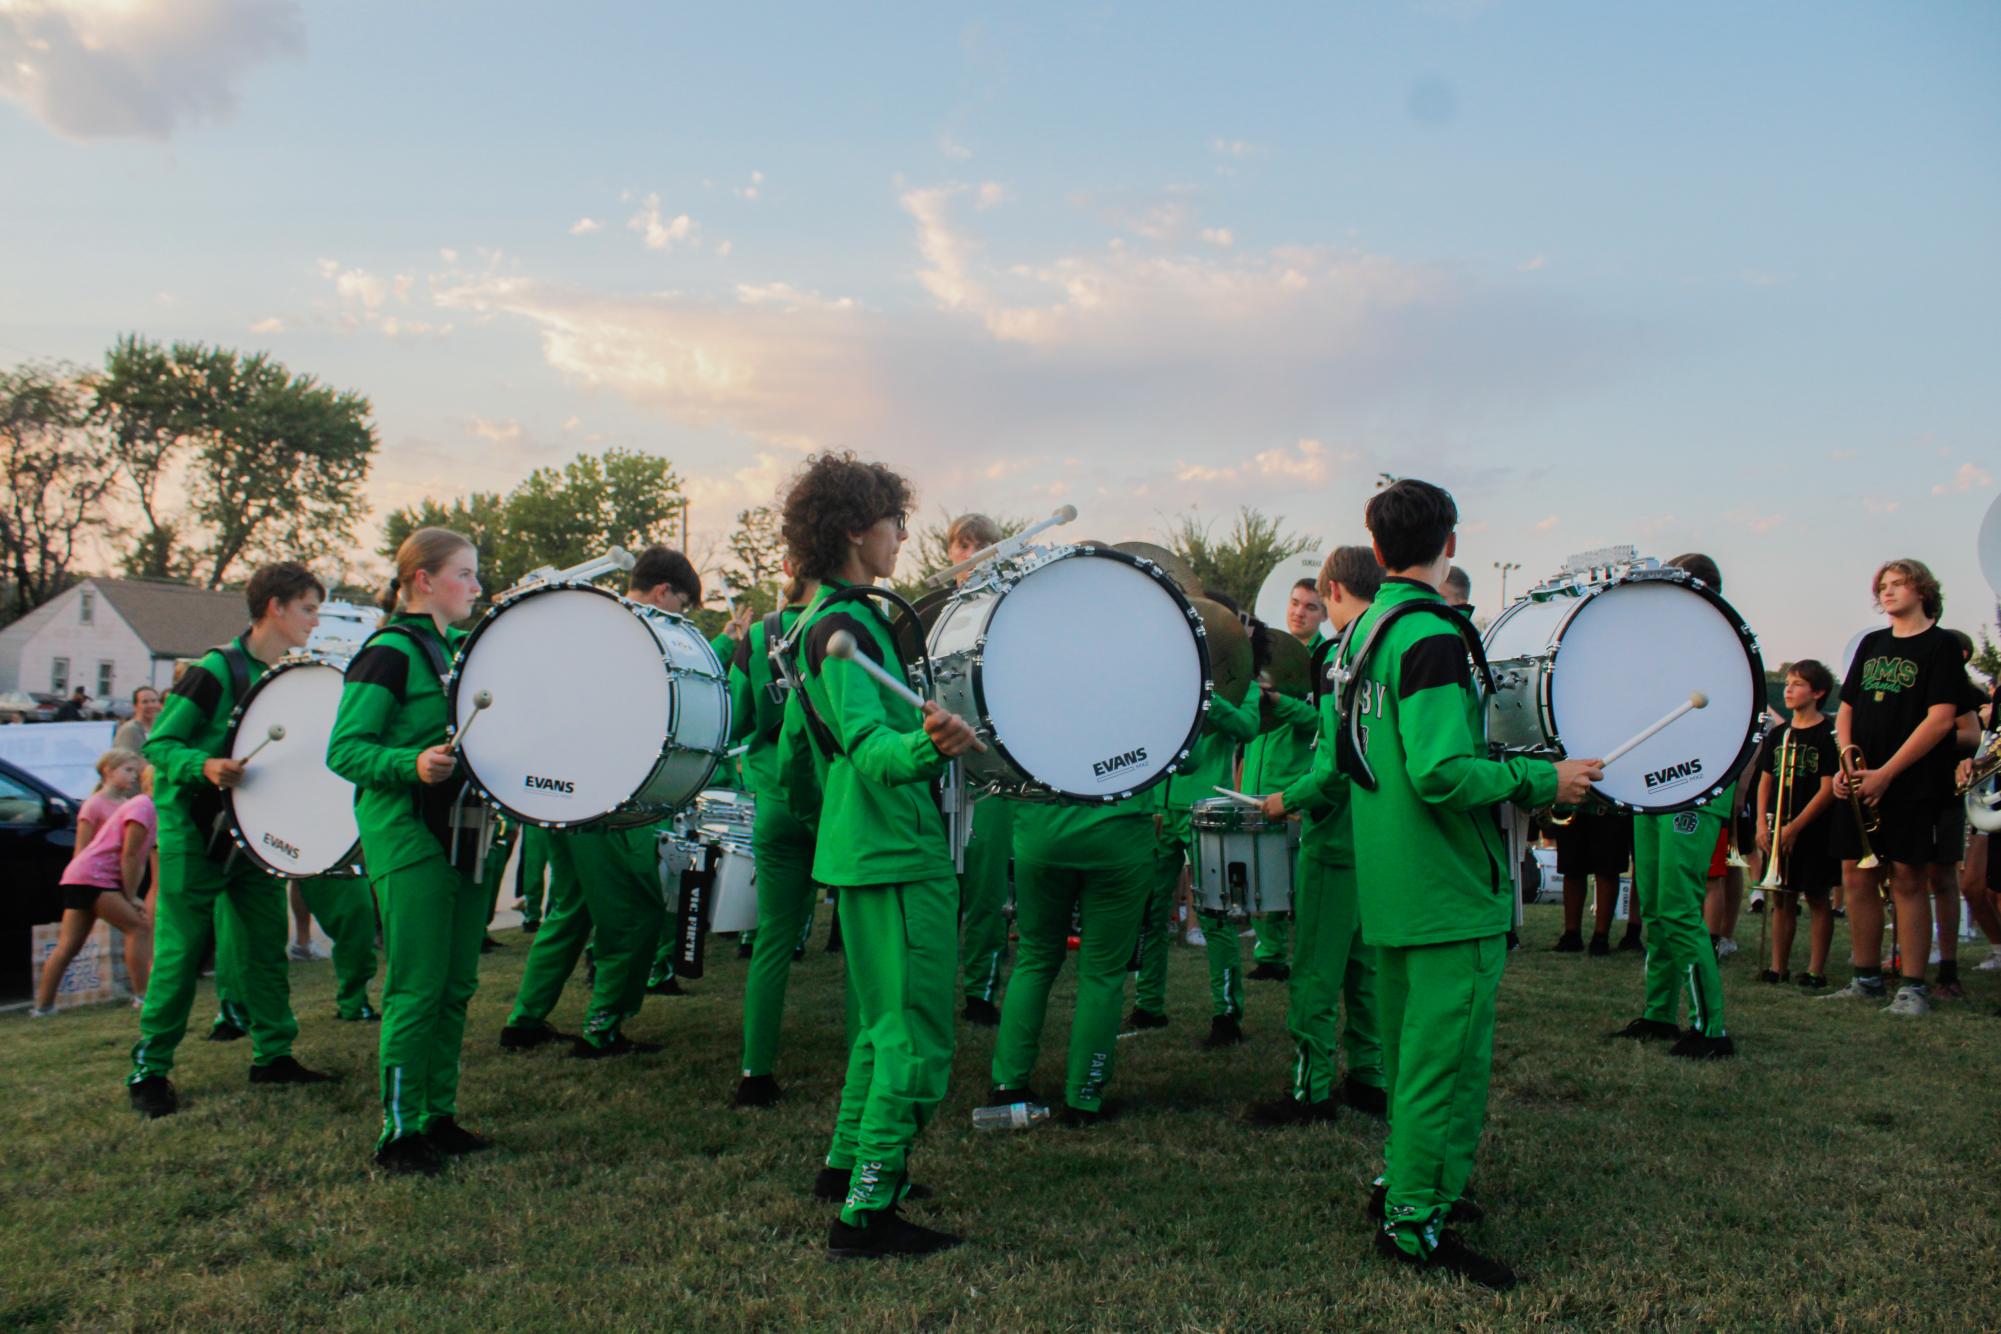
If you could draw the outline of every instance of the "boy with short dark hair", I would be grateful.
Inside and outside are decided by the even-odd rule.
[[[1828,816],[1834,803],[1833,778],[1838,766],[1833,724],[1820,710],[1833,685],[1830,671],[1820,662],[1809,659],[1794,663],[1785,674],[1784,698],[1792,716],[1786,726],[1767,735],[1758,752],[1753,770],[1759,774],[1756,798],[1756,845],[1771,859],[1775,858],[1782,883],[1771,904],[1772,956],[1760,980],[1775,984],[1788,980],[1790,954],[1796,930],[1799,898],[1804,894],[1811,911],[1809,967],[1799,980],[1802,988],[1825,988],[1825,966],[1834,928],[1830,892],[1841,876],[1840,863],[1833,857]],[[1779,787],[1782,779],[1786,787],[1784,809],[1779,808]]]

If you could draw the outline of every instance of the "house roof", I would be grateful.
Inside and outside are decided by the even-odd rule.
[[[243,631],[249,620],[242,591],[214,591],[166,581],[97,579],[88,580],[157,657],[195,657]]]

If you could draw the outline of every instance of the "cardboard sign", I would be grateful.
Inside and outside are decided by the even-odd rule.
[[[122,964],[122,940],[107,921],[99,920],[93,924],[83,946],[64,973],[56,993],[55,1008],[64,1009],[113,1001],[128,995]],[[45,962],[56,948],[60,933],[59,924],[44,924],[33,927],[31,946],[32,976],[38,979]]]

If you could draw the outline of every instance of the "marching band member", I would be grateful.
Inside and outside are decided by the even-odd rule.
[[[731,660],[732,746],[745,744],[744,769],[747,783],[756,800],[753,849],[757,864],[757,921],[750,964],[745,977],[741,1078],[732,1100],[738,1106],[769,1106],[783,1094],[773,1074],[791,965],[813,913],[816,890],[813,874],[815,844],[812,826],[795,809],[778,750],[786,709],[770,658],[774,632],[779,640],[789,633],[818,590],[818,582],[791,579],[775,621],[769,617],[750,623]]]
[[[1939,832],[1948,804],[1957,802],[1952,777],[1954,758],[1949,741],[1959,712],[1966,677],[1956,643],[1935,623],[1943,605],[1939,582],[1922,562],[1904,558],[1881,564],[1872,580],[1872,592],[1890,624],[1863,637],[1843,685],[1836,723],[1838,746],[1861,750],[1857,791],[1865,810],[1874,812],[1879,824],[1867,837],[1877,857],[1888,865],[1902,977],[1889,1013],[1922,1016],[1932,1008],[1925,978],[1932,933],[1929,867],[1939,856]],[[1836,849],[1842,859],[1854,968],[1850,985],[1822,999],[1882,999],[1883,868],[1861,869],[1863,834],[1852,817],[1835,821]],[[1836,774],[1835,796],[1846,803],[1852,790],[1844,774]]]
[[[963,854],[964,870],[959,874],[964,1000],[963,1017],[971,1023],[989,1027],[1001,1022],[996,1003],[1007,946],[1008,871],[1012,852],[1013,802],[987,797],[971,805],[972,828]],[[945,535],[948,561],[955,564],[1002,539],[1001,527],[987,515],[963,514],[951,522]],[[971,571],[957,577],[962,585]]]
[[[1833,724],[1820,709],[1833,687],[1832,675],[1822,663],[1809,659],[1793,663],[1785,673],[1784,700],[1792,715],[1785,727],[1767,735],[1757,756],[1756,845],[1768,858],[1777,857],[1783,885],[1771,904],[1772,957],[1760,980],[1774,984],[1787,981],[1800,897],[1805,896],[1811,915],[1808,970],[1799,978],[1802,988],[1826,987],[1825,966],[1834,931],[1830,892],[1842,871],[1832,852],[1828,814],[1834,804],[1833,780],[1838,764]],[[1779,810],[1779,786],[1785,783],[1785,809]]]
[[[384,1117],[374,1161],[389,1172],[433,1174],[442,1157],[484,1150],[490,1141],[459,1125],[456,1118],[461,1049],[468,1003],[477,988],[478,961],[489,907],[484,887],[451,861],[455,755],[447,743],[451,729],[443,682],[467,633],[455,625],[470,616],[480,592],[477,552],[469,539],[449,529],[421,528],[407,537],[396,552],[396,573],[382,602],[388,617],[350,662],[326,755],[330,769],[355,785],[354,803],[363,852],[380,903],[386,960],[379,1053],[379,1086]]]
[[[1495,1003],[1513,911],[1512,877],[1493,807],[1504,800],[1536,805],[1578,801],[1601,771],[1596,760],[1488,759],[1483,704],[1471,678],[1463,617],[1443,612],[1436,591],[1455,553],[1456,506],[1447,491],[1407,478],[1376,493],[1365,515],[1386,578],[1371,608],[1357,620],[1350,635],[1349,666],[1358,678],[1359,755],[1343,758],[1374,777],[1354,784],[1352,810],[1364,938],[1377,948],[1383,1043],[1390,1107],[1381,1196],[1385,1215],[1377,1250],[1400,1261],[1457,1272],[1487,1287],[1511,1288],[1515,1277],[1508,1266],[1475,1253],[1443,1225],[1463,1193],[1484,1118],[1492,1053]],[[1375,626],[1388,623],[1369,655],[1356,659]]]
[[[1255,1125],[1279,1126],[1333,1119],[1341,1101],[1367,1114],[1382,1115],[1387,1106],[1377,998],[1375,949],[1363,940],[1348,781],[1338,768],[1339,702],[1333,690],[1325,690],[1315,715],[1317,738],[1307,769],[1276,790],[1249,783],[1250,763],[1246,760],[1247,792],[1266,792],[1264,812],[1269,817],[1304,816],[1294,894],[1295,946],[1287,1019],[1296,1051],[1290,1095],[1251,1107],[1246,1117]],[[1323,564],[1324,601],[1315,601],[1338,632],[1367,611],[1382,584],[1383,570],[1369,547],[1335,548]],[[1347,1078],[1338,1082],[1337,1036],[1347,1058]],[[1337,1035],[1339,1007],[1345,995],[1346,1028]]]
[[[1734,1056],[1734,1041],[1727,1033],[1717,955],[1703,917],[1711,864],[1728,835],[1726,824],[1736,807],[1734,782],[1701,807],[1676,813],[1636,816],[1634,824],[1634,893],[1640,905],[1647,948],[1645,999],[1642,1015],[1608,1036],[1641,1041],[1674,1040],[1671,1054],[1692,1059],[1719,1059]],[[1669,561],[1720,592],[1723,578],[1713,560],[1699,553],[1687,553]],[[1684,1034],[1677,1024],[1683,987],[1688,992],[1690,1027]]]
[[[929,702],[920,712],[857,663],[829,653],[837,633],[852,635],[855,649],[901,680],[906,675],[888,619],[862,589],[892,575],[906,533],[909,485],[889,468],[844,454],[822,454],[808,461],[783,502],[782,531],[795,572],[823,586],[801,618],[800,687],[787,700],[789,736],[810,738],[809,760],[820,777],[814,878],[836,888],[856,1027],[825,1177],[848,1176],[846,1197],[829,1233],[829,1253],[839,1259],[928,1253],[958,1244],[960,1237],[910,1223],[898,1214],[912,1144],[946,1093],[953,1051],[958,889],[943,822],[929,786],[951,759],[978,744],[969,724]]]
[[[1244,748],[1238,789],[1248,793],[1277,792],[1311,770],[1314,738],[1318,729],[1318,716],[1312,702],[1265,689],[1260,704],[1261,730]],[[1255,964],[1249,979],[1286,981],[1292,972],[1287,958],[1296,926],[1297,909],[1289,916],[1265,914],[1253,918]],[[1325,617],[1325,606],[1310,580],[1298,580],[1288,596],[1286,631],[1311,652]]]
[[[221,830],[221,790],[241,782],[245,765],[222,755],[232,711],[249,687],[286,652],[304,647],[317,623],[325,587],[301,565],[286,561],[257,570],[245,589],[253,624],[228,645],[211,650],[178,680],[148,736],[145,755],[154,767],[161,883],[154,897],[155,955],[127,1085],[132,1106],[147,1118],[173,1114],[179,1101],[168,1077],[185,1030],[218,912],[229,916],[241,942],[235,977],[253,1048],[251,1082],[261,1084],[320,1083],[335,1077],[303,1067],[290,1053],[298,1028],[289,1003],[287,894],[283,883],[236,855]]]

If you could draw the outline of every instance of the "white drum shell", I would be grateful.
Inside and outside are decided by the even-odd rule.
[[[1191,880],[1193,896],[1199,911],[1235,917],[1290,913],[1297,843],[1292,831],[1297,829],[1296,822],[1287,822],[1291,829],[1274,827],[1261,830],[1223,830],[1194,828],[1196,851]]]
[[[286,878],[356,875],[360,856],[353,786],[326,767],[326,751],[344,684],[344,667],[338,660],[317,657],[281,662],[250,687],[233,716],[224,753],[240,759],[266,741],[272,723],[285,727],[284,739],[266,744],[247,765],[242,781],[226,795],[232,837],[241,853],[268,872]]]
[[[711,892],[712,911],[709,930],[719,933],[739,933],[756,929],[758,915],[758,903],[755,854],[749,846],[731,841],[723,841],[709,845],[709,854],[715,874]]]
[[[529,590],[495,607],[464,644],[449,687],[454,726],[466,726],[478,691],[491,691],[492,701],[461,745],[465,766],[481,796],[513,817],[538,826],[561,828],[601,821],[620,828],[656,823],[692,802],[704,790],[726,745],[731,714],[724,668],[688,619],[629,601],[588,585],[553,585]]]
[[[1123,553],[1080,547],[1066,549],[996,583],[975,583],[944,604],[928,638],[940,704],[978,729],[989,749],[967,753],[961,762],[970,786],[1025,799],[1096,802],[1122,799],[1165,779],[1193,745],[1208,705],[1208,656],[1199,616],[1167,578]]]
[[[1615,762],[1593,792],[1616,810],[1660,814],[1700,805],[1733,781],[1759,735],[1764,672],[1755,639],[1728,605],[1678,570],[1642,572],[1511,605],[1488,630],[1483,644],[1499,686],[1487,716],[1489,743],[1505,752],[1553,757],[1603,755],[1656,722],[1696,691],[1708,696],[1705,709],[1692,710]]]

